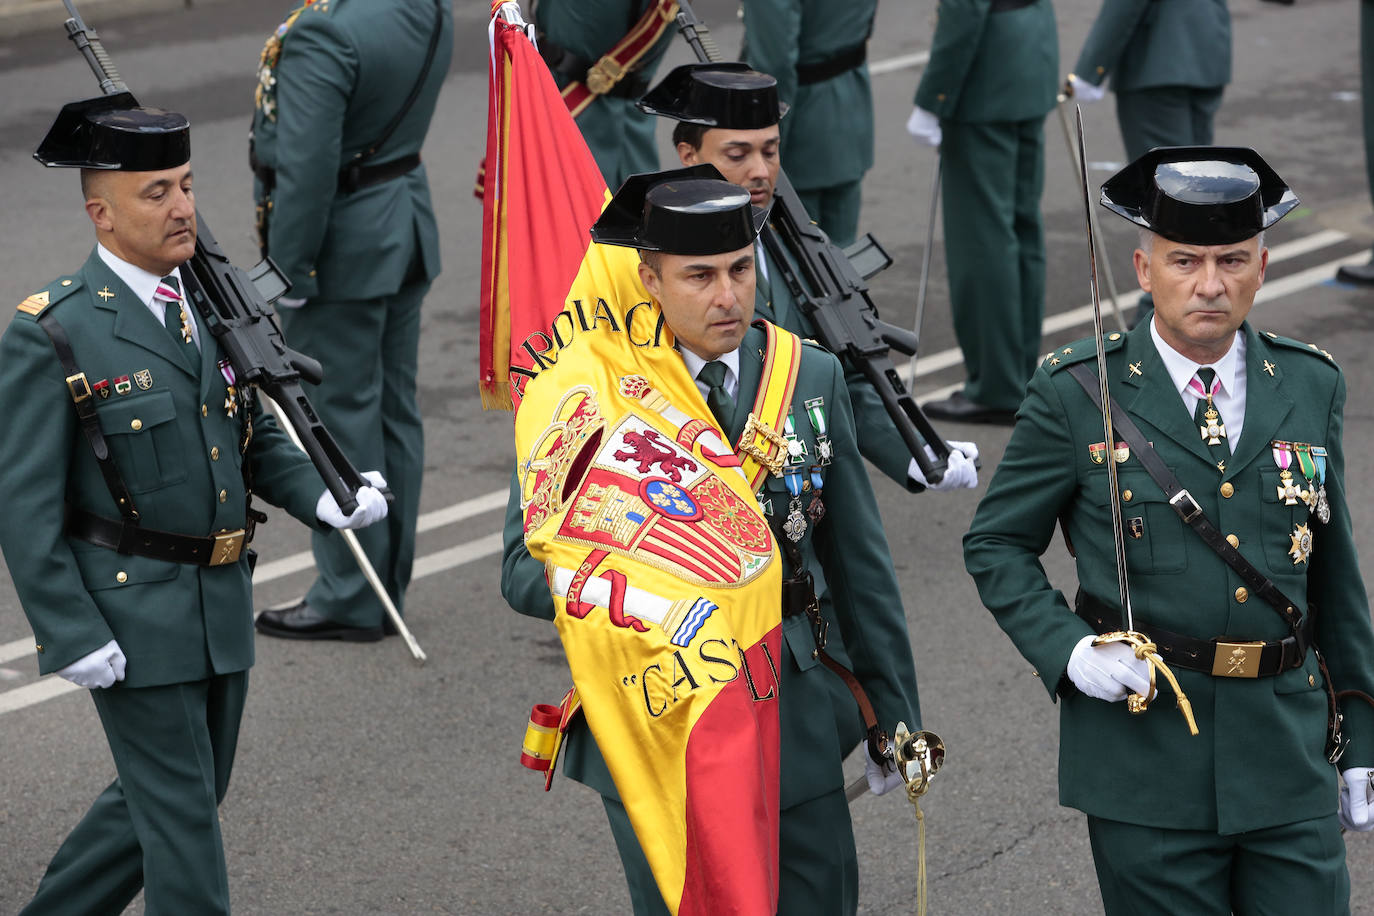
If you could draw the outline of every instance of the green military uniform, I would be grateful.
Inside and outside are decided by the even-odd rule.
[[[945,242],[954,324],[968,374],[962,394],[985,408],[1015,410],[1038,358],[1045,291],[1045,251],[1040,206],[1044,167],[1043,120],[1057,102],[1058,48],[1054,13],[1050,0],[1008,4],[986,0],[941,0],[929,62],[916,92],[916,105],[938,116],[941,120]]]
[[[1095,853],[1124,846],[1141,866],[1132,874],[1098,872],[1107,912],[1341,912],[1348,885],[1336,822],[1336,774],[1324,755],[1327,699],[1316,657],[1309,652],[1300,666],[1259,678],[1225,677],[1174,667],[1201,732],[1192,738],[1167,694],[1140,716],[1077,692],[1064,674],[1073,648],[1092,629],[1051,585],[1039,563],[1059,520],[1074,548],[1081,592],[1115,608],[1119,606],[1109,499],[1120,499],[1127,532],[1125,546],[1136,628],[1157,628],[1200,639],[1277,640],[1289,635],[1288,624],[1180,520],[1133,452],[1117,465],[1120,494],[1109,494],[1106,468],[1089,447],[1103,442],[1103,417],[1067,368],[1095,357],[1094,342],[1086,339],[1051,353],[1032,378],[1008,447],[964,542],[967,566],[985,602],[1054,698],[1060,698],[1060,802],[1088,813]],[[1315,621],[1314,642],[1323,651],[1336,689],[1374,690],[1374,640],[1352,534],[1341,436],[1346,387],[1341,373],[1324,350],[1244,326],[1246,399],[1242,432],[1221,472],[1158,353],[1147,322],[1126,335],[1110,334],[1107,365],[1112,395],[1221,532],[1234,535],[1240,552]],[[1304,503],[1291,506],[1278,496],[1281,470],[1271,452],[1271,440],[1312,443],[1328,449],[1325,484],[1332,515],[1323,525]],[[1374,709],[1350,701],[1344,709],[1350,746],[1341,766],[1374,762]],[[1298,525],[1313,530],[1311,554],[1297,560]],[[1286,857],[1268,858],[1264,846],[1289,850]]]
[[[1154,147],[1210,145],[1213,141],[1213,120],[1231,76],[1231,18],[1225,0],[1106,0],[1082,48],[1074,72],[1077,77],[1098,86],[1108,77],[1116,96],[1118,120],[1128,160],[1135,160]]]
[[[876,0],[744,0],[746,60],[754,69],[776,77],[779,97],[790,106],[789,116],[780,123],[781,148],[786,154],[787,172],[807,211],[839,246],[847,246],[856,239],[862,198],[861,181],[874,162],[874,123],[871,84],[865,53],[877,6]]]
[[[127,658],[127,676],[113,688],[91,691],[119,774],[61,846],[27,912],[49,914],[119,913],[144,886],[148,914],[228,913],[229,900],[216,806],[227,788],[253,650],[251,574],[247,553],[236,562],[211,568],[119,553],[64,535],[64,506],[117,520],[120,515],[78,421],[54,344],[36,322],[38,315],[54,317],[68,337],[76,362],[91,386],[98,423],[145,527],[199,536],[246,525],[245,471],[251,471],[253,492],[312,525],[323,482],[308,460],[257,406],[253,407],[251,443],[240,453],[244,417],[228,415],[226,383],[216,363],[224,356],[203,324],[199,327],[200,354],[173,337],[95,252],[76,274],[55,281],[26,302],[0,339],[0,412],[20,434],[0,441],[7,511],[0,518],[0,544],[37,644],[40,673],[55,672],[115,639]]]
[[[438,234],[424,165],[366,182],[353,192],[340,188],[340,172],[356,156],[380,140],[420,78],[432,36],[438,36],[429,69],[409,110],[365,166],[378,169],[419,155],[449,65],[452,42],[450,0],[363,2],[356,0],[320,0],[293,13],[267,44],[253,123],[257,201],[266,214],[266,249],[293,285],[289,296],[308,300],[302,308],[278,307],[283,329],[292,346],[322,362],[324,382],[306,393],[355,467],[380,469],[396,499],[386,522],[358,532],[359,540],[398,608],[410,579],[423,464],[423,431],[416,395],[421,301],[440,268]],[[380,627],[384,611],[342,539],[315,537],[313,547],[319,576],[305,598],[309,606],[329,620],[350,627]]]
[[[643,56],[637,67],[623,78],[611,92],[594,99],[576,117],[577,124],[609,188],[618,188],[630,174],[656,171],[659,166],[653,119],[638,111],[634,103],[647,86],[677,32],[670,25]],[[598,61],[625,36],[653,4],[653,0],[605,0],[593,4],[577,0],[539,0],[533,15],[541,35],[571,56],[567,67],[575,75],[556,69],[553,74],[560,90],[574,79],[582,80],[588,63]],[[541,52],[548,56],[548,48],[541,46]]]
[[[871,699],[883,728],[890,729],[898,720],[919,721],[918,697],[903,609],[877,506],[855,443],[855,429],[841,368],[835,356],[809,343],[804,348],[792,408],[797,433],[815,456],[816,432],[807,419],[806,400],[823,397],[829,435],[835,446],[834,462],[824,469],[825,520],[809,527],[799,546],[828,616],[840,627],[853,669]],[[781,805],[780,838],[781,882],[779,913],[853,914],[857,905],[857,866],[840,762],[846,750],[834,727],[832,675],[813,655],[815,644],[809,622],[801,614],[783,619],[784,659],[780,660]],[[598,750],[581,721],[568,734],[562,765],[568,776],[592,787],[603,795],[630,886],[636,914],[667,912]],[[552,620],[554,610],[542,568],[525,550],[518,509],[519,494],[514,489],[506,528],[501,590],[511,606],[522,613]],[[740,435],[761,381],[764,332],[756,326],[748,331],[740,350],[740,377],[734,412],[725,430],[732,442]],[[759,498],[775,526],[787,513],[790,500],[783,479],[769,476]]]

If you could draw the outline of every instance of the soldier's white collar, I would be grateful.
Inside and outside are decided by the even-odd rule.
[[[1176,390],[1182,395],[1186,394],[1189,381],[1204,364],[1199,364],[1181,354],[1164,341],[1157,329],[1155,318],[1151,315],[1150,332],[1158,352],[1168,372]],[[1232,345],[1220,360],[1206,365],[1214,369],[1224,393],[1234,396],[1238,394],[1237,373],[1243,371],[1246,343],[1243,332],[1237,329]]]
[[[101,244],[97,243],[97,252],[102,260],[154,315],[159,324],[163,323],[164,308],[160,302],[154,303],[153,294],[162,278],[116,256]],[[169,275],[175,277],[180,285],[181,280],[178,266],[172,270]]]
[[[740,348],[720,356],[717,360],[725,364],[727,371],[723,386],[727,394],[733,399],[738,396],[739,378]],[[688,371],[694,380],[707,361],[685,347],[680,347],[678,351]],[[697,386],[705,397],[707,388],[702,382],[697,381]]]

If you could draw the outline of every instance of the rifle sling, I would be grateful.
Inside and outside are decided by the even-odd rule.
[[[1304,655],[1309,645],[1308,633],[1296,604],[1284,595],[1271,580],[1262,573],[1232,546],[1210,521],[1188,490],[1184,488],[1146,439],[1129,415],[1112,399],[1110,408],[1113,428],[1129,446],[1151,478],[1164,492],[1170,505],[1183,521],[1230,567],[1241,577],[1252,593],[1269,603],[1288,625]],[[1086,364],[1079,363],[1069,367],[1068,371],[1083,388],[1100,411],[1102,407],[1098,380]],[[1113,444],[1107,444],[1107,460],[1112,460]]]

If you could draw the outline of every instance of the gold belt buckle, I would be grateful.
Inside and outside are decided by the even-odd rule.
[[[1217,677],[1258,678],[1261,651],[1265,643],[1261,641],[1254,642],[1217,642],[1216,647],[1212,675]]]
[[[84,372],[79,372],[66,378],[70,394],[74,403],[80,403],[91,397],[92,391],[86,376]]]
[[[768,470],[774,476],[781,476],[786,446],[786,441],[783,436],[761,421],[751,412],[747,419],[745,427],[740,438],[739,451],[743,452]],[[756,438],[761,436],[771,448],[765,450],[756,445]]]
[[[585,80],[586,87],[594,94],[602,95],[610,91],[624,77],[626,69],[608,53],[598,60],[587,72]]]
[[[236,530],[224,530],[213,534],[214,546],[208,565],[215,566],[236,563],[240,557],[245,538],[245,529],[240,528]]]

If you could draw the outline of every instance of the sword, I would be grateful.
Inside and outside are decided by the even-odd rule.
[[[1150,685],[1147,695],[1131,694],[1127,699],[1127,710],[1133,714],[1143,714],[1155,697],[1156,673],[1163,675],[1175,692],[1178,704],[1192,735],[1198,734],[1190,703],[1172,672],[1158,654],[1157,647],[1147,636],[1134,628],[1125,550],[1125,540],[1116,464],[1114,459],[1115,439],[1110,407],[1111,403],[1104,340],[1091,195],[1086,164],[1086,152],[1081,108],[1075,104],[1077,142],[1076,146],[1087,231],[1090,285],[1094,317],[1094,334],[1103,424],[1107,454],[1106,462],[1116,567],[1124,630],[1102,634],[1094,639],[1093,645],[1121,642],[1131,646],[1137,658],[1150,664]]]
[[[1124,333],[1128,328],[1120,307],[1118,290],[1109,258],[1105,256],[1106,248],[1102,241],[1100,226],[1096,218],[1095,211],[1091,211],[1088,218],[1091,232],[1097,248],[1105,252],[1102,265],[1110,299],[1110,303],[1120,330]],[[1070,97],[1066,90],[1058,95],[1056,107],[1068,150],[1072,167],[1075,147],[1064,104]],[[1082,163],[1080,167],[1082,180],[1086,181],[1086,163]],[[1075,110],[1079,110],[1075,102]]]
[[[918,345],[921,337],[935,230],[935,223],[940,195],[942,168],[942,154],[937,146],[936,153],[936,161],[931,183],[930,196],[931,203],[929,212],[927,237],[923,255],[914,326],[915,339]],[[913,349],[908,366],[908,388],[914,390],[916,382],[917,351]]]

